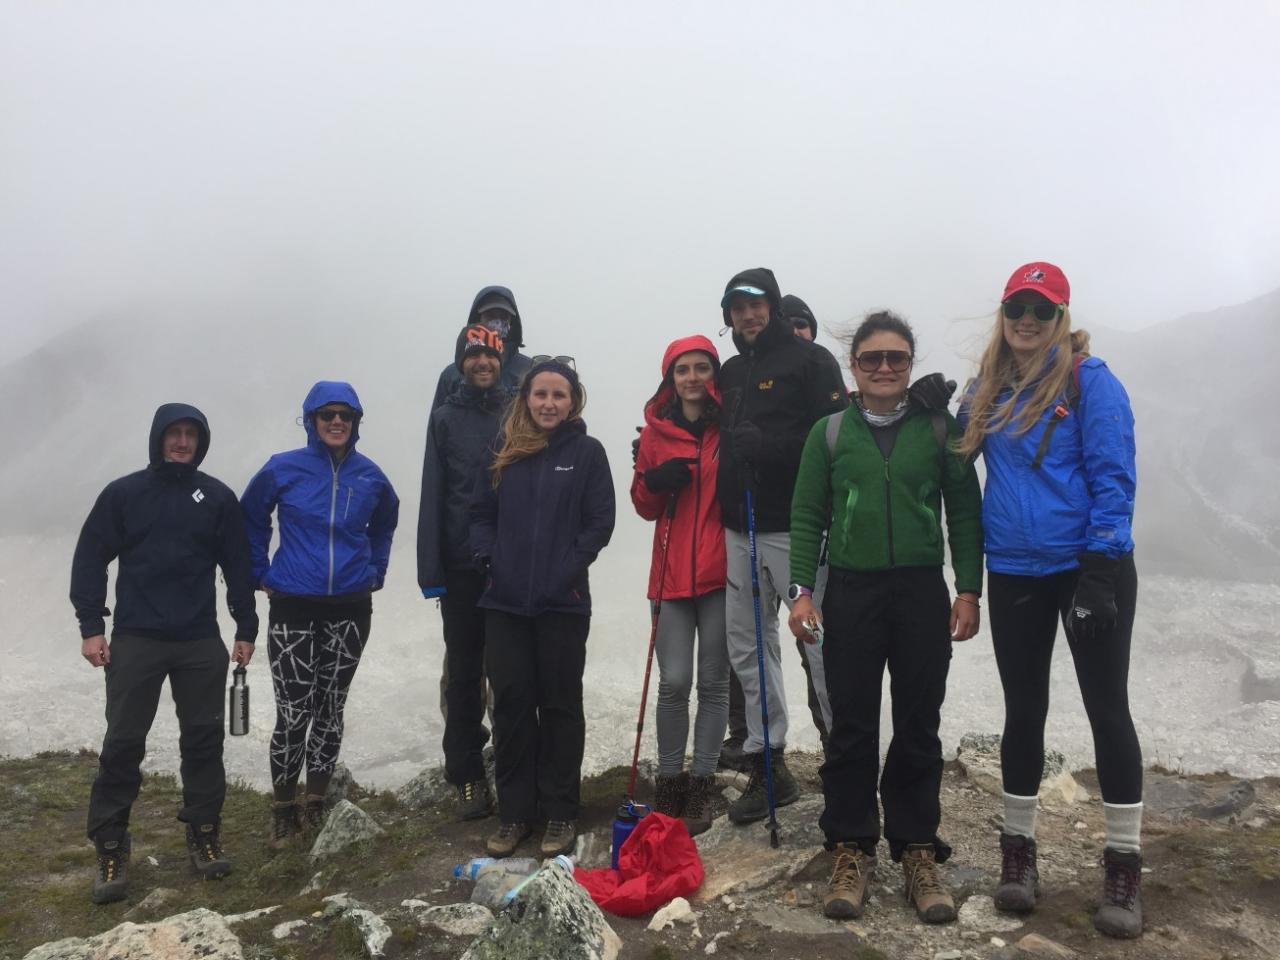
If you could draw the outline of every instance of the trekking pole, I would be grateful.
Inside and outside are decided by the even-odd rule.
[[[651,628],[642,694],[629,780],[625,797],[628,801],[633,799],[638,767],[638,759],[640,750],[652,664],[653,663],[660,610],[664,591],[669,540],[679,493],[679,490],[670,496],[666,512],[667,525],[662,538],[660,568],[656,596],[652,606]]]
[[[763,638],[755,523],[752,494],[749,483],[744,490],[748,525],[757,663],[760,689],[761,717],[763,732],[763,754],[769,817],[767,825],[770,831],[770,844],[774,849],[779,847],[778,824],[776,818],[775,795],[770,743],[766,675],[764,659]]]

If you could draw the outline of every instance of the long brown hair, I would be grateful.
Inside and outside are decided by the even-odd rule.
[[[518,393],[509,406],[502,425],[502,443],[491,466],[492,486],[495,490],[500,484],[502,470],[516,461],[529,457],[546,448],[551,435],[535,423],[530,412],[528,403],[533,377],[526,375],[523,379]],[[585,388],[578,382],[570,381],[572,405],[565,422],[580,419],[586,400]],[[560,374],[554,370],[539,370],[538,373],[549,372]]]
[[[1030,360],[1028,370],[1041,372],[1025,379],[1021,376],[1012,351],[1005,339],[1002,308],[997,310],[993,333],[981,359],[972,395],[965,402],[969,411],[966,429],[958,444],[959,452],[970,457],[980,449],[986,436],[1011,427],[1015,434],[1024,434],[1063,393],[1073,372],[1075,354],[1088,355],[1090,337],[1086,330],[1072,330],[1069,306],[1064,304],[1057,318],[1050,338]],[[997,397],[1005,388],[1012,388],[1010,395],[997,403]],[[1018,402],[1029,393],[1029,397],[1022,410],[1015,415]]]

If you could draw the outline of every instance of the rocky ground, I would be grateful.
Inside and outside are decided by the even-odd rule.
[[[94,907],[87,896],[94,871],[93,847],[83,838],[84,807],[97,760],[90,752],[0,760],[0,960],[22,957],[142,957],[347,958],[379,953],[391,958],[610,956],[648,960],[690,956],[960,960],[1027,957],[1274,958],[1280,947],[1280,778],[1249,781],[1148,771],[1144,836],[1146,932],[1140,941],[1112,942],[1094,932],[1090,920],[1099,890],[1102,812],[1093,775],[1050,772],[1042,797],[1039,838],[1045,899],[1026,922],[994,913],[989,900],[998,872],[998,778],[990,738],[973,738],[944,772],[942,834],[956,850],[943,869],[961,906],[959,922],[941,927],[921,926],[901,896],[901,873],[884,854],[865,916],[854,924],[826,920],[819,909],[829,867],[815,824],[821,804],[815,755],[788,754],[806,793],[799,803],[779,811],[781,847],[772,850],[763,827],[734,827],[722,816],[698,844],[708,873],[685,918],[659,930],[651,918],[607,918],[609,933],[592,905],[573,902],[576,886],[539,892],[551,906],[540,915],[533,905],[495,920],[479,908],[464,906],[470,885],[451,879],[451,866],[480,854],[493,821],[455,824],[439,770],[428,771],[395,794],[372,794],[350,783],[328,826],[334,851],[313,860],[310,844],[273,854],[263,844],[270,799],[241,785],[229,790],[223,831],[236,871],[224,882],[200,883],[190,873],[176,812],[181,790],[171,776],[148,776],[135,815],[130,897],[123,903]],[[609,828],[627,773],[617,768],[585,782],[580,850],[585,866],[607,861]],[[529,936],[536,923],[574,915],[573,942],[554,946]],[[343,831],[368,832],[361,842],[345,845]],[[71,937],[95,939],[36,949],[43,943]]]

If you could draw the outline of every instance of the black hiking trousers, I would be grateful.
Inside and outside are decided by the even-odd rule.
[[[858,572],[832,566],[822,608],[825,635],[823,657],[833,720],[820,773],[826,805],[819,821],[829,849],[837,843],[854,843],[873,854],[881,834],[876,780],[884,813],[884,833],[895,861],[908,844],[932,843],[940,863],[951,851],[936,837],[941,815],[939,797],[943,765],[939,727],[952,651],[949,628],[951,600],[941,567],[904,567],[877,572]],[[879,769],[882,677],[888,666],[893,730],[882,773]]]
[[[1059,621],[1063,622],[1083,702],[1093,735],[1098,776],[1103,800],[1114,804],[1132,804],[1142,801],[1142,754],[1129,708],[1128,685],[1131,639],[1136,607],[1138,580],[1132,552],[1121,559],[1116,572],[1115,597],[1118,614],[1116,623],[1087,642],[1078,642],[1066,627],[1069,621],[1079,568],[1039,577],[988,572],[987,597],[994,651],[1004,694],[1006,714],[1001,747],[1001,762],[1004,791],[1017,796],[1037,796],[1044,762],[1044,733],[1049,703],[1050,670]]]
[[[218,823],[227,787],[223,763],[224,715],[229,654],[222,640],[216,636],[194,641],[153,638],[116,633],[110,643],[110,661],[105,667],[107,729],[99,759],[99,770],[91,790],[87,826],[88,838],[100,842],[121,838],[129,827],[131,808],[139,792],[146,739],[155,717],[164,680],[168,678],[179,724],[180,770],[184,800],[177,819],[195,825]]]
[[[490,736],[483,723],[486,704],[485,665],[485,610],[476,606],[485,586],[485,576],[475,571],[451,570],[446,572],[446,593],[440,599],[444,640],[446,648],[444,697],[446,706],[443,739],[446,777],[449,783],[458,786],[486,779],[482,750]]]

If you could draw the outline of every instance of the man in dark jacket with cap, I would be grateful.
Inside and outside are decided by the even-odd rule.
[[[110,483],[98,498],[81,531],[73,559],[70,596],[81,628],[82,655],[93,667],[105,667],[107,729],[90,798],[87,830],[98,852],[98,873],[91,892],[94,903],[108,903],[126,897],[126,866],[130,856],[129,818],[141,784],[140,767],[164,680],[168,678],[179,721],[183,805],[177,817],[186,823],[188,853],[199,876],[222,877],[232,869],[220,844],[220,813],[224,800],[223,725],[228,656],[216,619],[215,567],[221,567],[227,587],[227,602],[236,625],[233,659],[246,666],[252,656],[258,627],[247,537],[237,498],[223,483],[197,469],[208,451],[211,435],[204,414],[191,405],[170,402],[157,409],[149,436],[149,467]],[[107,567],[118,559],[114,624],[110,644],[105,637]]]
[[[779,601],[789,604],[789,538],[791,503],[802,447],[814,422],[847,406],[847,392],[837,363],[831,353],[793,334],[791,327],[782,320],[781,293],[771,270],[756,267],[735,275],[726,286],[721,305],[725,324],[731,326],[739,354],[726,360],[721,371],[722,414],[720,464],[716,489],[726,530],[727,577],[726,626],[730,659],[744,694],[748,728],[744,750],[752,764],[752,779],[744,795],[730,806],[730,820],[741,823],[765,818],[768,812],[763,751],[764,747],[748,528],[753,523],[756,536],[771,755],[776,804],[783,805],[798,799],[799,789],[782,760],[788,725],[782,676],[777,611]],[[749,485],[753,500],[753,517],[749,518],[744,495]],[[820,653],[810,653],[810,667],[818,666]]]
[[[495,332],[504,344],[502,360],[501,385],[508,392],[514,392],[531,364],[530,358],[518,351],[523,345],[522,321],[512,291],[504,286],[495,285],[482,288],[475,296],[465,326],[482,325]],[[462,382],[463,376],[456,363],[451,363],[440,372],[430,412],[435,411],[449,394]]]
[[[493,331],[477,323],[466,327],[459,335],[455,352],[456,366],[463,379],[430,416],[424,456],[417,543],[419,585],[425,598],[440,598],[446,654],[444,755],[447,780],[458,788],[458,815],[463,821],[490,816],[493,804],[485,773],[482,751],[489,735],[482,722],[485,706],[484,654],[485,648],[484,612],[475,606],[484,588],[484,575],[475,566],[470,541],[470,506],[492,457],[501,419],[510,394],[502,384],[503,340]]]

